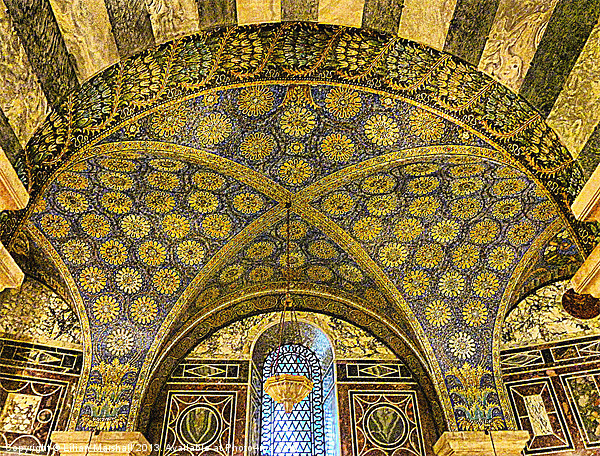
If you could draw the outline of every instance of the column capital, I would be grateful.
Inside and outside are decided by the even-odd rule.
[[[24,279],[24,274],[2,243],[0,241],[0,292],[7,288],[16,288],[20,287]]]
[[[528,431],[491,431],[491,437],[483,431],[477,431],[469,432],[463,431],[461,432],[444,432],[434,446],[434,452],[436,456],[494,456],[494,451],[492,445],[492,438],[494,445],[496,456],[520,456],[522,451],[530,437]]]
[[[600,221],[600,164],[595,170],[575,199],[571,207],[572,212],[577,220],[585,222]]]
[[[55,445],[61,456],[148,456],[151,452],[152,447],[140,432],[116,432],[103,431],[99,432],[87,431],[54,431],[51,435],[51,440]]]
[[[1,147],[0,148],[0,210],[17,210],[24,209],[27,205],[29,201],[29,195]]]

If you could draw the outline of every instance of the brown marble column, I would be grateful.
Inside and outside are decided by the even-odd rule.
[[[476,431],[474,432],[445,432],[439,439],[434,446],[434,453],[438,456],[520,456],[522,451],[530,437],[528,431],[493,431],[491,434],[483,432]]]

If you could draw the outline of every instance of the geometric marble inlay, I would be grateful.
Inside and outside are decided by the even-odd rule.
[[[8,393],[0,419],[0,432],[9,432],[23,434],[28,434],[31,432],[39,407],[41,401],[41,397],[27,394]]]
[[[541,395],[530,395],[523,397],[529,418],[530,418],[534,434],[536,436],[552,435],[553,433],[552,425],[545,407],[543,399]]]
[[[518,429],[528,431],[532,437],[524,450],[525,455],[544,453],[551,453],[574,448],[572,442],[563,412],[559,405],[553,385],[549,378],[536,379],[507,382],[505,384],[517,423]]]
[[[357,391],[349,390],[352,435],[354,455],[359,456],[424,456],[424,447],[418,408],[414,391]]]

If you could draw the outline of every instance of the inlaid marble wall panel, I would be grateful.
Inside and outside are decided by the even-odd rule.
[[[593,29],[578,59],[562,89],[546,121],[558,134],[563,143],[575,158],[579,155],[600,120],[600,22],[598,22]]]
[[[567,389],[569,397],[571,401],[571,405],[584,440],[586,448],[596,448],[600,447],[600,370],[586,371],[579,373],[570,373],[562,377]]]
[[[0,338],[0,454],[22,454],[45,455],[51,454],[50,435],[53,430],[66,430],[74,390],[81,372],[83,353],[79,350],[73,350],[14,341]]]
[[[0,374],[0,403],[2,407],[0,414],[0,451],[9,452],[18,451],[20,447],[27,447],[27,452],[31,454],[47,454],[50,443],[49,436],[56,426],[58,418],[63,407],[67,384],[63,382],[51,381],[39,381],[25,377]]]
[[[39,81],[30,64],[25,51],[13,27],[12,21],[4,3],[0,0],[0,106],[21,145],[24,146],[44,119],[48,111],[48,105],[45,95],[42,90]],[[10,151],[6,154],[10,156]]]
[[[565,419],[552,384],[548,378],[535,381],[528,380],[513,382],[507,382],[506,386],[513,411],[520,428],[529,431],[531,438],[528,442],[524,454],[546,453],[552,451],[561,451],[573,449],[573,445],[567,427]]]
[[[580,456],[597,456],[600,445],[600,337],[595,336],[569,341],[549,343],[501,351],[500,356],[503,381],[511,404],[518,428],[529,431],[531,436],[525,451],[525,455],[537,455],[576,454]]]
[[[195,33],[199,30],[200,21],[197,3],[195,0],[147,0],[147,6],[151,21],[156,43],[162,43],[187,35]]]
[[[193,455],[209,454],[216,456],[232,456],[243,455],[245,450],[244,439],[245,409],[246,391],[244,387],[238,390],[218,391],[170,391],[168,395],[167,406],[160,447],[160,455],[182,454]]]
[[[171,376],[170,383],[206,382],[213,383],[238,383],[248,381],[249,375],[249,361],[243,361],[217,360],[206,361],[190,359],[186,359],[176,367]]]
[[[237,0],[237,18],[240,25],[246,24],[272,22],[277,22],[281,21],[281,0]]]
[[[425,2],[421,0],[405,0],[400,19],[399,31],[398,32],[399,36],[424,44],[439,50],[443,49],[450,22],[452,19],[457,0],[433,0]]]
[[[501,0],[491,30],[478,66],[479,70],[483,71],[514,91],[518,92],[545,29],[547,23],[558,0],[534,0],[530,1],[510,0]]]
[[[362,456],[372,454],[391,456],[422,456],[434,454],[432,447],[437,439],[436,431],[427,414],[426,405],[420,401],[417,393],[408,385],[389,383],[374,383],[370,385],[338,383],[339,435],[341,443],[341,454],[346,455]]]
[[[0,338],[0,372],[8,372],[13,370],[23,372],[33,369],[38,373],[50,372],[51,373],[57,372],[71,377],[78,376],[82,368],[83,360],[83,354],[81,349],[58,347],[12,340],[7,338]]]
[[[262,409],[262,374],[252,361],[249,366],[251,370],[250,375],[248,401],[248,409],[247,416],[249,421],[246,425],[247,439],[246,441],[248,446],[247,456],[259,456],[260,438],[261,432],[260,425],[260,421]]]
[[[431,412],[417,384],[402,363],[387,363],[383,361],[362,361],[336,362],[338,407],[339,415],[339,436],[341,444],[341,454],[349,455],[423,456],[433,454],[433,445],[443,430],[437,429],[432,420]],[[393,371],[401,375],[389,375]]]
[[[109,19],[104,0],[49,0],[69,53],[74,57],[76,64],[76,70],[79,81],[83,82],[102,70],[119,61],[119,56]]]

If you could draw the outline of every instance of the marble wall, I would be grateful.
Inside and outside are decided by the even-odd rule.
[[[50,435],[53,430],[66,430],[75,388],[82,368],[83,355],[82,350],[53,347],[32,343],[14,341],[6,338],[0,338],[0,454],[13,454],[20,452],[36,455],[52,455],[52,447],[50,443]]]
[[[250,359],[253,341],[267,328],[278,323],[280,317],[280,313],[269,313],[241,320],[218,331],[213,335],[196,346],[188,356],[189,359]],[[326,315],[306,312],[297,312],[299,320],[313,325],[325,332],[333,346],[336,359],[396,359],[396,355],[380,341],[359,328],[341,320]]]
[[[0,334],[15,340],[33,341],[39,343],[82,349],[82,337],[80,324],[77,315],[67,303],[53,291],[40,282],[28,277],[19,289],[8,289],[0,293]]]
[[[315,331],[323,331],[332,343],[336,361],[322,366],[322,387],[318,392],[324,403],[325,429],[317,431],[325,434],[325,455],[336,455],[336,441],[341,445],[341,454],[367,455],[384,448],[388,456],[424,456],[433,452],[432,447],[442,430],[436,429],[431,410],[421,388],[405,363],[398,359],[385,345],[357,327],[322,314],[300,312],[298,316],[304,326],[310,323]],[[160,448],[159,454],[166,455],[179,446],[190,454],[202,454],[189,449],[193,445],[210,445],[214,455],[231,456],[242,454],[238,447],[247,448],[247,455],[258,455],[261,438],[262,382],[260,351],[266,337],[272,330],[280,314],[274,313],[244,319],[219,330],[200,344],[176,367],[154,407],[146,437]],[[317,346],[315,354],[323,361]]]
[[[597,455],[600,447],[600,337],[593,336],[569,341],[547,343],[512,349],[503,350],[500,355],[504,383],[518,427],[530,432],[531,438],[524,452],[525,456],[537,454],[551,455],[558,454]]]
[[[568,314],[562,307],[562,296],[570,288],[569,279],[553,283],[540,288],[517,304],[509,313],[505,319],[503,326],[502,339],[502,349],[533,345],[600,335],[600,319],[596,318],[588,320],[577,319]]]

